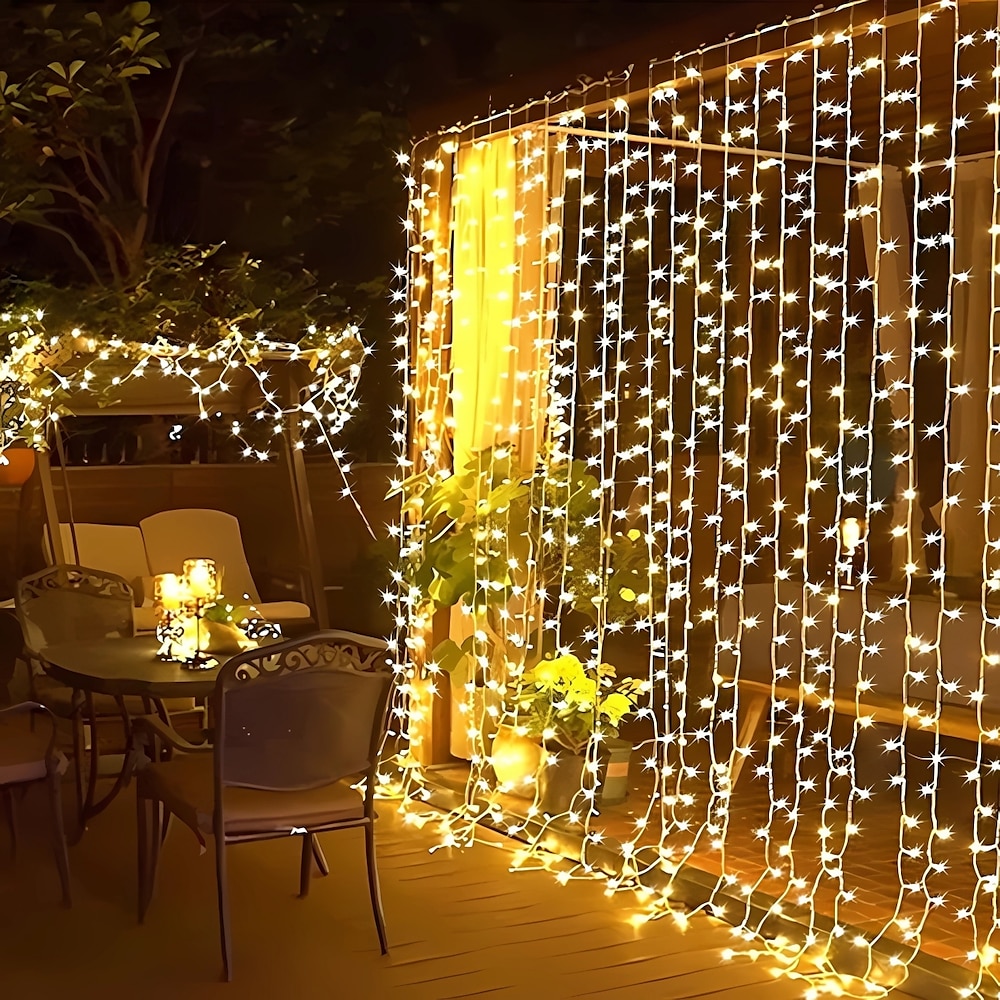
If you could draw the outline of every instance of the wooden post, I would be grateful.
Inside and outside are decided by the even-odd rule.
[[[416,733],[411,733],[411,746],[414,757],[423,765],[443,764],[454,760],[450,751],[451,731],[451,685],[449,676],[443,672],[432,679],[435,693],[430,692],[431,680],[417,680],[414,685],[420,701],[421,717]],[[449,636],[449,609],[442,609],[435,614],[429,644],[431,649]]]
[[[62,542],[59,517],[55,497],[48,451],[39,448],[36,452],[36,462],[41,490],[44,514],[48,533],[49,550],[54,564],[59,565],[66,563],[66,555]]]

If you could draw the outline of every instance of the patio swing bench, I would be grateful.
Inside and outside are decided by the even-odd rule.
[[[801,585],[763,583],[745,586],[741,600],[725,598],[720,609],[718,687],[739,689],[742,705],[731,774],[733,786],[752,750],[753,741],[772,704],[775,715],[805,707],[856,718],[864,729],[878,724],[930,732],[966,741],[1000,746],[1000,677],[993,676],[994,664],[1000,665],[1000,628],[984,617],[978,602],[948,602],[942,615],[939,597],[913,597],[908,607],[891,596],[869,589],[864,608],[860,591],[841,591],[835,603],[826,595],[812,595],[803,602]],[[800,680],[803,662],[809,677]]]
[[[135,627],[143,632],[155,628],[156,617],[152,599],[152,579],[157,573],[180,572],[183,559],[193,557],[211,558],[221,567],[223,591],[231,599],[247,598],[267,620],[289,625],[311,622],[312,614],[309,605],[299,601],[264,602],[248,565],[238,519],[231,514],[213,509],[192,508],[162,511],[143,519],[138,526],[83,523],[59,525],[62,547],[71,562],[116,574],[128,582],[136,596],[137,606],[134,610]],[[46,536],[46,553],[51,562],[51,547]]]

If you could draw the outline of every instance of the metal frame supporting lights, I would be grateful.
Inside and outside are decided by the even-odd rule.
[[[554,846],[578,857],[577,874],[638,891],[645,918],[677,913],[670,901],[682,897],[734,925],[734,961],[753,948],[770,950],[811,995],[879,996],[904,982],[915,993],[996,997],[1000,986],[998,892],[1000,741],[1000,413],[1000,298],[1000,13],[994,0],[903,5],[865,0],[650,66],[647,79],[621,77],[443,132],[399,155],[409,195],[407,264],[398,269],[399,367],[405,382],[398,420],[401,561],[391,602],[405,638],[399,665],[410,749],[398,758],[411,800],[449,802],[442,842],[466,844],[483,821],[526,841],[526,863]],[[629,814],[603,799],[614,733],[633,745]],[[534,743],[533,775],[501,781],[493,762],[499,733]],[[553,791],[575,759],[571,794]]]

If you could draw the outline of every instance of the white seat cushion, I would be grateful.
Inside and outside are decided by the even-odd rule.
[[[154,632],[157,625],[157,613],[151,604],[133,608],[133,621],[136,632]]]
[[[266,621],[285,621],[309,619],[312,615],[311,609],[304,603],[292,601],[258,603],[254,605]]]
[[[211,558],[222,571],[222,592],[232,601],[241,600],[246,594],[253,603],[259,602],[259,593],[252,578],[245,554],[238,519],[228,513],[210,509],[191,508],[163,511],[142,520],[140,526],[150,573],[156,575],[166,573],[181,573],[184,560],[195,558]]]
[[[134,590],[137,600],[141,599],[141,579],[150,574],[142,532],[137,526],[88,523],[79,523],[72,527],[68,524],[60,524],[60,535],[66,561],[90,568],[112,573],[124,578]],[[54,562],[46,527],[45,538],[46,555],[50,563]],[[76,548],[73,540],[74,530],[76,538]]]

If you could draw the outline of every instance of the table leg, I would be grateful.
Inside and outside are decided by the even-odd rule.
[[[132,736],[131,721],[123,696],[115,696],[115,702],[122,720],[125,744],[125,751],[121,768],[110,791],[96,801],[96,784],[98,779],[99,761],[99,750],[92,696],[89,692],[86,696],[86,710],[91,726],[91,742],[89,780],[78,829],[74,843],[80,840],[90,819],[101,813],[114,799],[125,785],[130,775],[132,760],[131,750]]]

